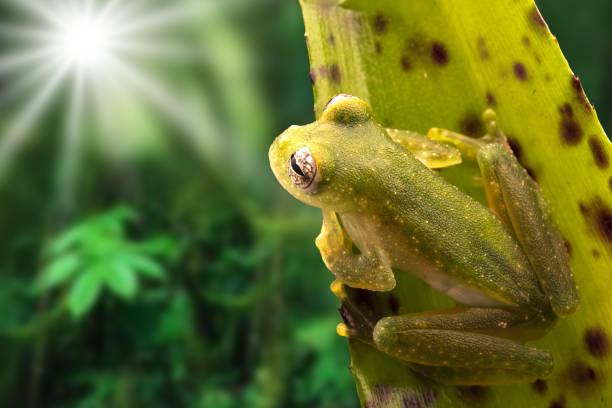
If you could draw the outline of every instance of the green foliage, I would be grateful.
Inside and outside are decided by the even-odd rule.
[[[52,239],[46,251],[47,263],[34,287],[35,293],[39,294],[62,285],[70,286],[64,297],[68,308],[74,318],[81,318],[93,307],[101,292],[106,287],[112,294],[127,300],[131,300],[138,294],[139,276],[159,280],[165,277],[164,268],[152,257],[177,258],[179,249],[177,244],[169,235],[150,238],[144,241],[134,241],[128,238],[125,233],[126,223],[136,218],[135,212],[128,207],[118,207],[112,210],[79,223]]]

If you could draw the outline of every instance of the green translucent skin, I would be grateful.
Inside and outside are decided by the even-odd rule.
[[[433,149],[404,131],[385,130],[372,119],[370,109],[364,101],[350,95],[340,95],[331,100],[320,119],[309,125],[291,127],[276,139],[268,152],[272,170],[283,187],[298,199],[323,210],[323,227],[316,243],[327,266],[341,283],[352,287],[378,291],[389,291],[395,287],[394,273],[412,273],[459,304],[456,308],[383,318],[376,324],[372,341],[379,350],[410,363],[415,371],[441,382],[453,384],[493,384],[533,380],[546,377],[552,371],[553,361],[549,352],[524,346],[520,342],[544,335],[558,316],[566,316],[576,311],[578,300],[562,239],[549,220],[548,207],[538,188],[504,145],[504,136],[494,127],[494,117],[490,116],[488,143],[478,141],[477,160],[481,170],[490,208],[486,208],[445,181],[427,167],[429,156],[418,148]],[[300,159],[309,155],[312,163],[316,162],[316,174],[309,180],[306,169],[300,169]],[[463,151],[469,148],[461,135],[454,137],[448,133],[445,140]],[[444,166],[444,145],[435,147],[435,167]],[[456,150],[448,150],[447,165],[458,163]]]

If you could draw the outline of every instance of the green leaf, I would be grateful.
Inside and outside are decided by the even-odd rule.
[[[155,261],[148,257],[136,254],[125,254],[122,260],[137,272],[142,275],[152,278],[159,279],[165,278],[164,269]]]
[[[57,258],[48,265],[42,272],[41,276],[36,284],[35,291],[37,294],[47,290],[55,287],[63,283],[70,278],[81,264],[80,257],[76,254],[67,254],[69,255],[64,255]]]
[[[138,287],[138,283],[134,271],[129,268],[126,265],[116,264],[110,267],[104,275],[104,279],[109,290],[113,293],[125,299],[131,300],[136,294]]]
[[[519,160],[535,178],[551,204],[554,220],[568,243],[571,267],[580,290],[581,308],[576,314],[559,322],[547,336],[528,344],[552,351],[556,368],[549,380],[535,386],[523,384],[481,388],[467,388],[444,386],[418,376],[401,363],[364,344],[351,341],[352,370],[362,404],[371,407],[393,407],[406,405],[447,407],[464,406],[501,407],[560,405],[602,407],[612,400],[612,389],[606,379],[612,377],[612,366],[597,353],[612,333],[610,288],[612,281],[609,265],[612,258],[612,204],[610,198],[610,145],[593,109],[532,0],[465,1],[447,0],[428,1],[364,0],[301,0],[314,85],[315,111],[318,116],[330,98],[339,93],[353,94],[369,101],[377,121],[387,127],[425,132],[432,127],[441,127],[472,135],[482,134],[484,129],[479,114],[489,106],[496,110],[500,127],[505,131]],[[399,286],[390,294],[373,294],[368,298],[371,311],[382,315],[391,313],[388,306],[391,298],[402,314],[451,306],[448,299],[411,277],[397,276]],[[483,190],[471,181],[478,171],[474,166],[464,164],[441,171],[442,176],[481,202],[485,203]]]
[[[99,272],[99,270],[90,268],[80,275],[73,284],[67,296],[67,304],[70,312],[75,319],[80,319],[93,307],[102,287],[102,276]]]
[[[140,242],[134,245],[135,249],[143,253],[163,256],[174,260],[179,255],[179,247],[175,239],[169,236],[160,236],[154,237],[142,242]]]

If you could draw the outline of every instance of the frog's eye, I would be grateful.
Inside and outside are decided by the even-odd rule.
[[[288,172],[289,176],[296,186],[307,192],[312,192],[316,186],[318,179],[318,171],[316,162],[310,151],[307,147],[304,147],[299,149],[291,155],[288,165]]]

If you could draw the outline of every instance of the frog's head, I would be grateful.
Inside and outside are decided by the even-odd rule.
[[[300,126],[292,126],[276,138],[269,151],[269,158],[271,167],[280,184],[296,198],[310,205],[342,211],[355,202],[353,197],[355,180],[362,174],[359,165],[367,162],[365,149],[375,143],[370,137],[374,131],[382,134],[382,130],[372,119],[371,110],[366,102],[354,96],[348,95],[336,95],[327,105],[320,118],[311,124]],[[364,139],[372,143],[363,143]]]

